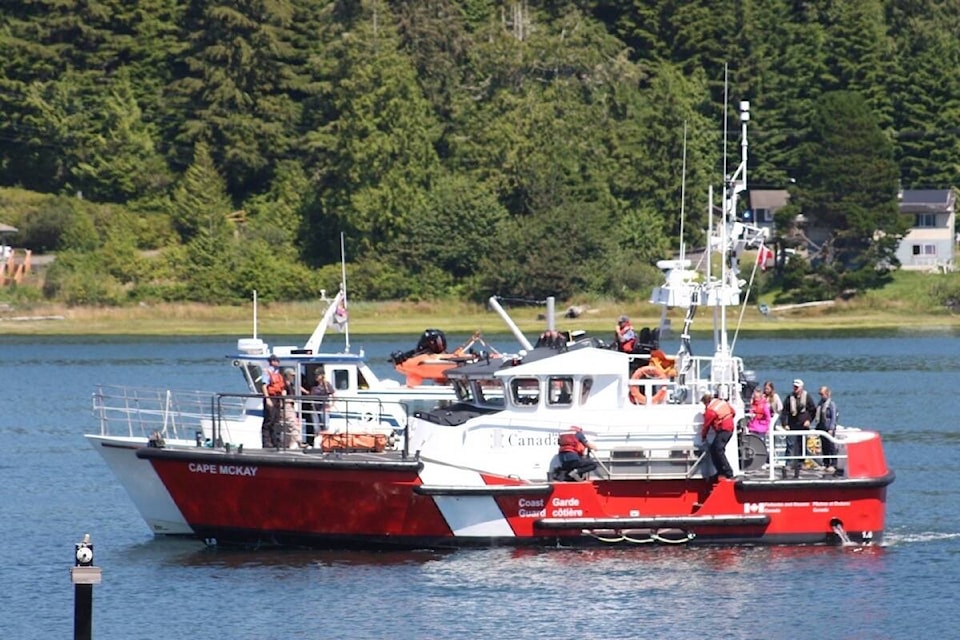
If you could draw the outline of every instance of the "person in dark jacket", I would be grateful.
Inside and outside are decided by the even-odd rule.
[[[834,437],[837,425],[838,413],[836,405],[832,399],[829,387],[821,386],[819,390],[820,400],[816,410],[815,426],[817,430],[824,432]],[[821,450],[823,454],[824,473],[830,474],[841,475],[841,471],[836,468],[837,444],[828,437],[821,437]]]
[[[784,400],[784,407],[781,416],[781,422],[785,428],[792,431],[805,430],[809,429],[816,413],[816,404],[804,388],[803,380],[798,378],[793,381],[793,392]],[[803,461],[800,457],[803,450],[802,441],[803,435],[791,436],[787,435],[786,440],[785,465],[781,471],[783,479],[787,477],[787,466],[791,467],[793,471],[793,477],[798,479],[801,466]]]

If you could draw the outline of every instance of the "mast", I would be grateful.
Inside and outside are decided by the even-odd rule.
[[[340,237],[341,261],[341,286],[342,298],[339,303],[342,307],[342,324],[345,337],[345,352],[350,353],[349,323],[347,317],[348,312],[347,299],[345,260],[344,235],[342,231]],[[338,316],[340,309],[338,305]]]

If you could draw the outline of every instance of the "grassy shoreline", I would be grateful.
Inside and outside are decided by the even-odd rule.
[[[56,335],[245,336],[253,333],[253,307],[163,303],[119,308],[44,306],[0,311],[0,334],[13,336]],[[942,311],[922,313],[892,305],[885,309],[867,308],[859,304],[840,303],[828,308],[808,308],[772,313],[766,318],[754,307],[744,310],[741,331],[751,332],[916,330],[951,330],[960,328],[960,315]],[[447,301],[432,302],[350,302],[350,329],[353,334],[390,334],[416,336],[427,328],[437,328],[452,334],[478,331],[491,334],[507,333],[508,328],[498,314],[485,306]],[[617,317],[623,313],[630,315],[635,326],[657,326],[660,310],[649,304],[622,305],[614,302],[583,303],[583,312],[577,319],[561,317],[568,307],[558,304],[556,326],[560,330],[584,329],[600,337],[612,332]],[[257,311],[258,335],[309,335],[322,315],[325,303],[313,302],[261,304]],[[542,307],[507,308],[512,319],[527,336],[535,336],[546,327]],[[700,310],[694,324],[695,329],[706,330],[712,325],[709,310]],[[741,312],[737,309],[728,313],[728,329],[737,329]],[[682,326],[683,317],[675,311],[670,314],[672,325],[676,330]]]

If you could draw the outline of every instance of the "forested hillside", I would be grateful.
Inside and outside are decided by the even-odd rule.
[[[353,0],[94,0],[6,2],[0,10],[0,187],[0,221],[19,227],[18,245],[57,253],[43,295],[73,303],[122,303],[145,299],[226,302],[248,298],[253,288],[266,300],[306,298],[339,283],[340,232],[345,238],[351,290],[367,299],[557,295],[561,299],[584,292],[625,297],[646,295],[655,263],[679,243],[681,208],[687,243],[702,244],[708,184],[722,182],[725,128],[731,157],[737,157],[737,103],[751,101],[750,180],[752,187],[791,188],[799,207],[836,231],[837,261],[821,272],[819,293],[877,285],[902,222],[896,214],[896,188],[946,188],[960,183],[960,0],[632,0]]]

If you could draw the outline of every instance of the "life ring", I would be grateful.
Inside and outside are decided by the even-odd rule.
[[[631,380],[660,379],[667,379],[668,377],[665,371],[654,365],[647,365],[637,369],[631,376]],[[630,390],[630,399],[635,404],[647,404],[647,399],[643,391],[643,387],[638,385],[631,385]],[[663,386],[651,397],[650,404],[661,404],[666,400],[668,393],[666,386]]]

